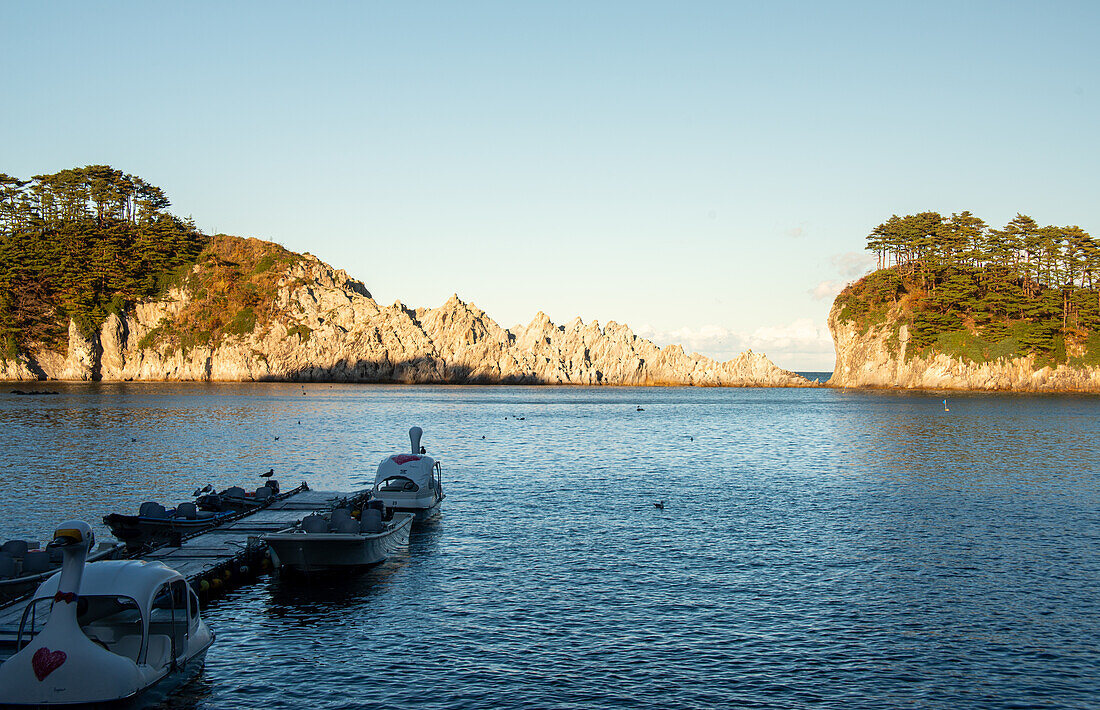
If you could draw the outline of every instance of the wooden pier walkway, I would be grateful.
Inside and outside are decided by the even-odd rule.
[[[129,557],[149,561],[159,561],[181,573],[198,593],[203,603],[220,592],[244,583],[253,578],[267,567],[267,546],[259,536],[289,527],[311,512],[331,509],[342,499],[354,500],[367,492],[344,492],[297,490],[263,508],[220,526],[200,532],[182,540],[178,546],[167,545]],[[22,599],[0,609],[0,660],[14,652],[21,618],[28,600]]]

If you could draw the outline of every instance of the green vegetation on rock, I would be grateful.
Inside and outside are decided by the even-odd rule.
[[[840,321],[853,322],[863,331],[889,321],[895,332],[903,323],[909,327],[909,356],[934,351],[976,362],[1033,354],[1038,365],[1074,364],[1083,365],[1100,361],[1100,243],[1079,227],[1040,226],[1031,218],[1020,213],[1003,229],[992,229],[968,211],[945,217],[933,211],[892,218],[874,228],[868,238],[867,249],[877,254],[879,269],[846,288],[838,297],[835,306]]]
[[[104,166],[88,166],[22,180],[0,173],[0,358],[40,346],[61,350],[66,346],[70,318],[85,337],[96,331],[111,312],[122,314],[139,302],[161,297],[174,287],[188,292],[188,301],[180,313],[143,336],[138,346],[151,347],[167,343],[184,349],[215,345],[225,336],[244,336],[270,320],[275,284],[281,272],[301,257],[274,244],[224,235],[204,236],[193,223],[168,213],[169,200],[160,189],[135,176]]]
[[[189,293],[190,298],[170,323],[163,324],[147,334],[138,345],[144,348],[166,346],[177,347],[186,352],[195,347],[214,347],[224,338],[230,336],[244,337],[259,327],[268,327],[274,318],[273,310],[279,274],[303,258],[273,243],[224,235],[215,235],[186,274],[175,284]]]
[[[122,312],[134,303],[161,293],[172,278],[194,262],[207,241],[191,222],[167,213],[170,202],[160,189],[135,176],[98,164],[22,180],[0,173],[0,350],[9,355],[29,342],[60,348],[66,343],[68,322],[71,318],[85,335],[95,330],[110,312]]]

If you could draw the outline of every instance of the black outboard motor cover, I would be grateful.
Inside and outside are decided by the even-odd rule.
[[[383,500],[379,499],[373,499],[367,502],[367,508],[377,510],[381,513],[383,520],[388,520],[392,519],[392,510],[388,509]]]
[[[264,485],[272,489],[274,494],[278,494],[280,490],[279,484],[277,480],[267,480]]]

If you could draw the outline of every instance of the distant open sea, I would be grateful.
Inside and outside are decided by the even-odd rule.
[[[0,388],[0,538],[46,539],[54,524],[69,515],[85,518],[107,539],[100,517],[111,511],[136,511],[142,501],[179,502],[205,483],[259,485],[259,473],[273,467],[285,488],[304,480],[313,488],[350,490],[368,483],[380,458],[406,448],[409,425],[424,426],[426,446],[443,461],[446,497],[440,519],[414,532],[408,552],[365,574],[305,584],[269,576],[220,598],[204,611],[217,636],[202,674],[158,705],[173,708],[895,708],[1100,708],[1100,397],[969,394],[938,394],[799,389],[364,386],[315,384],[48,384],[57,396],[17,397]]]

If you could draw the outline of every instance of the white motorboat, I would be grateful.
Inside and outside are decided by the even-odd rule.
[[[47,707],[105,703],[130,699],[172,677],[179,679],[200,668],[215,637],[199,616],[198,598],[180,574],[162,564],[128,560],[85,563],[94,540],[90,525],[80,520],[60,524],[49,547],[63,550],[62,570],[42,583],[24,612],[19,628],[19,650],[0,665],[0,705]]]
[[[386,506],[397,511],[414,513],[418,522],[437,514],[444,496],[441,479],[441,463],[426,454],[420,443],[423,432],[421,428],[415,426],[410,429],[411,453],[392,455],[382,460],[378,467],[372,494],[374,499],[382,500]]]
[[[311,572],[368,567],[379,564],[408,543],[413,514],[396,512],[386,521],[380,502],[372,501],[369,507],[363,508],[357,520],[348,508],[337,508],[327,515],[315,514],[308,516],[295,526],[264,536],[272,555],[272,560],[277,567],[305,573]]]

